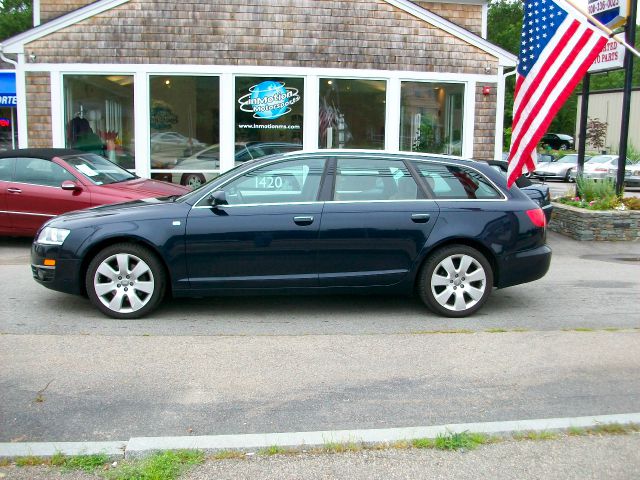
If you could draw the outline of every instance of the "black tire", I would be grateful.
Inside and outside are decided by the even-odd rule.
[[[569,146],[570,145],[566,143],[562,143],[561,145],[560,143],[559,150],[564,151],[564,150],[568,150]]]
[[[104,314],[110,317],[120,319],[131,319],[143,317],[155,309],[163,299],[166,287],[166,275],[162,264],[155,254],[143,246],[131,243],[119,243],[107,247],[98,253],[90,262],[85,278],[86,291],[91,302]],[[113,308],[119,304],[120,308]]]
[[[194,189],[198,188],[206,182],[204,175],[197,173],[188,173],[182,175],[181,180],[181,185],[188,186]]]
[[[569,168],[571,169],[568,169],[565,177],[565,181],[570,183],[572,182],[571,175],[573,169]]]
[[[493,287],[493,272],[490,264],[484,255],[474,248],[464,245],[456,244],[444,247],[434,252],[425,260],[418,277],[418,293],[421,299],[430,310],[440,315],[453,318],[459,318],[469,316],[478,310],[486,301]],[[451,259],[451,267],[449,272],[441,265],[447,259]],[[470,264],[467,269],[462,263],[463,259]],[[473,276],[473,280],[466,279],[466,275]]]

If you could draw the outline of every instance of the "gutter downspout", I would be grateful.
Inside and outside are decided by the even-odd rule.
[[[5,62],[14,65],[14,71],[17,71],[18,67],[18,62],[9,58],[4,55],[3,46],[4,45],[0,44],[0,59]],[[14,110],[12,107],[11,112],[11,137],[12,149],[16,149],[15,140],[15,125]]]

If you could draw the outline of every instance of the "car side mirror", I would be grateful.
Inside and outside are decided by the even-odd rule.
[[[79,191],[83,189],[75,182],[70,180],[66,180],[62,182],[61,186],[62,190],[71,191]]]
[[[225,192],[222,190],[217,190],[210,194],[207,200],[212,207],[217,208],[221,206],[228,205],[228,201],[227,201]]]

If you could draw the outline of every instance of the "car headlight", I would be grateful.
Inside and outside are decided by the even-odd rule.
[[[45,227],[40,233],[36,242],[41,244],[56,245],[62,245],[65,240],[69,234],[71,230],[51,227]]]

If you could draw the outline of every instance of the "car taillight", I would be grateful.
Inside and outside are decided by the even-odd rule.
[[[527,210],[526,213],[534,225],[542,228],[546,226],[546,218],[541,208],[536,208],[538,209]]]
[[[608,168],[598,167],[593,170],[596,172],[607,172]]]

